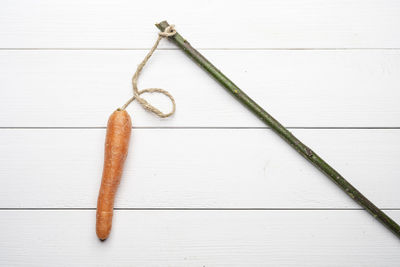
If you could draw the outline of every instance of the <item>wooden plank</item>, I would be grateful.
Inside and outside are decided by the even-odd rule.
[[[387,50],[383,51],[370,50],[353,51],[203,51],[207,56],[263,107],[287,126],[294,127],[400,127],[400,92],[398,88],[400,81],[400,51]],[[0,127],[94,127],[105,126],[107,118],[113,110],[124,103],[132,94],[130,80],[138,62],[143,58],[145,51],[0,51],[0,79],[2,86],[0,93]],[[258,127],[264,125],[240,105],[220,86],[179,51],[157,51],[144,72],[139,83],[139,88],[160,87],[171,91],[177,102],[177,112],[174,117],[164,120],[156,118],[134,103],[128,110],[134,117],[133,126],[184,127]],[[168,99],[152,95],[149,99],[166,111],[171,108]]]
[[[39,266],[44,264],[54,266],[76,265],[84,266],[237,266],[400,266],[399,240],[365,212],[360,210],[354,211],[187,211],[116,211],[111,236],[106,242],[99,242],[95,234],[95,211],[0,211],[0,224],[2,236],[0,243],[0,264],[6,266],[25,264]],[[390,211],[390,215],[400,221],[400,211]]]
[[[330,181],[268,129],[134,129],[127,163],[116,202],[116,207],[123,208],[358,208],[358,206]],[[103,159],[105,129],[35,129],[31,130],[17,129],[1,129],[0,134],[0,208],[95,208],[101,176]],[[330,163],[372,201],[382,208],[399,208],[398,179],[400,172],[398,161],[400,157],[400,130],[293,130],[295,134]]]
[[[47,0],[33,1],[23,0],[21,1],[3,1],[0,17],[0,32],[1,46],[7,48],[133,48],[150,47],[157,33],[154,23],[164,19],[176,24],[178,28],[196,47],[209,48],[385,48],[400,48],[400,38],[397,26],[400,22],[400,3],[395,0],[336,1],[298,0],[251,1],[245,4],[240,0],[229,1],[229,8],[224,0],[207,3],[196,1],[189,1],[184,4],[179,0],[163,1],[144,1],[139,4],[133,1],[126,0],[116,2],[111,0],[95,1],[65,0],[56,2]]]

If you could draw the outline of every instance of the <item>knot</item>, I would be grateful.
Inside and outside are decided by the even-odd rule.
[[[176,104],[174,99],[172,95],[167,91],[160,88],[151,88],[139,90],[137,84],[139,75],[147,62],[150,58],[158,46],[158,45],[162,38],[172,36],[176,34],[176,29],[175,31],[174,25],[169,25],[164,31],[159,33],[159,35],[155,43],[151,49],[140,64],[138,65],[137,69],[132,78],[132,83],[133,91],[134,95],[119,109],[125,110],[128,105],[136,99],[143,108],[149,111],[162,118],[170,117],[175,112],[176,108]],[[172,111],[168,113],[164,113],[152,105],[146,100],[139,96],[144,93],[153,93],[155,92],[160,93],[165,95],[171,100],[172,106]]]
[[[164,37],[168,37],[172,36],[176,34],[175,25],[169,25],[168,28],[167,26],[163,32],[158,32],[159,36]]]

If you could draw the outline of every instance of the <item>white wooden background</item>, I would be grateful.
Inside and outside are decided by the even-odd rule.
[[[111,112],[131,96],[130,78],[136,67],[156,38],[155,23],[165,19],[176,25],[179,32],[252,97],[335,167],[369,198],[400,223],[400,2],[396,0],[351,0],[197,1],[137,1],[25,0],[11,1],[0,0],[0,262],[4,266],[28,265],[39,266],[332,266],[400,266],[400,241],[370,216],[245,109],[171,43],[163,42],[141,77],[140,87],[160,87],[171,91],[179,107],[174,117],[162,120],[144,111],[136,103],[129,107],[134,126],[129,157],[118,195],[112,235],[106,242],[100,243],[95,234],[95,206],[101,177],[106,120]],[[151,96],[150,100],[166,110],[170,104],[163,97]]]

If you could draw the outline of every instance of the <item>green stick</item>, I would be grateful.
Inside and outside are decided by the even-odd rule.
[[[370,201],[353,186],[333,168],[321,158],[317,154],[298,139],[288,130],[255,102],[238,87],[203,56],[188,43],[180,34],[176,33],[175,35],[168,38],[171,40],[199,65],[210,74],[224,87],[240,102],[244,105],[288,143],[298,152],[315,166],[342,189],[345,193],[364,208],[390,230],[400,239],[400,226]],[[162,31],[163,31],[170,25],[165,21],[155,25]]]

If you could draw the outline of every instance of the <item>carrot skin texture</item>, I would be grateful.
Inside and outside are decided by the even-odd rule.
[[[102,179],[97,203],[96,222],[96,233],[99,239],[104,240],[108,238],[111,230],[114,204],[115,195],[122,176],[124,163],[127,155],[132,126],[131,119],[128,113],[124,110],[116,110],[111,115],[108,120],[105,146],[104,163]]]

